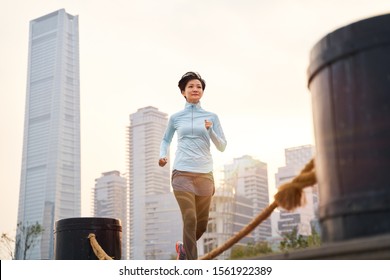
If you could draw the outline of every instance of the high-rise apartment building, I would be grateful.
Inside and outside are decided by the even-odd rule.
[[[225,184],[234,187],[236,197],[242,197],[241,201],[248,198],[251,202],[252,210],[252,218],[256,216],[266,208],[269,204],[268,180],[267,169],[267,164],[258,160],[254,159],[250,156],[246,155],[239,158],[235,158],[232,164],[225,165],[224,174]],[[256,228],[253,233],[254,241],[257,242],[263,241],[271,236],[271,224],[270,219],[267,219]],[[237,202],[238,198],[236,198]]]
[[[162,168],[158,165],[160,144],[167,125],[168,119],[167,114],[160,112],[157,108],[149,106],[138,110],[137,112],[130,115],[130,125],[128,129],[128,162],[129,168],[128,172],[129,182],[129,235],[130,259],[146,259],[149,254],[147,250],[152,242],[146,233],[157,232],[155,220],[153,220],[156,216],[152,215],[150,207],[153,203],[150,196],[163,195],[170,193],[170,170],[168,166]],[[168,227],[170,222],[168,220],[162,226]],[[159,207],[152,207],[155,214]],[[154,247],[158,244],[153,241]],[[159,250],[156,246],[153,250]],[[181,222],[176,219],[176,223]]]
[[[127,195],[127,183],[126,178],[121,176],[119,171],[114,170],[109,172],[104,172],[100,178],[95,179],[95,187],[93,193],[93,216],[98,217],[118,219],[121,221],[122,231],[122,255],[121,259],[127,259]]]
[[[214,249],[221,246],[227,242],[231,237],[235,235],[253,219],[253,209],[252,200],[235,194],[234,186],[224,184],[222,181],[217,188],[211,203],[209,219],[207,230],[198,241],[198,252],[200,256],[208,253]],[[253,232],[247,235],[238,241],[235,245],[244,246],[254,242],[254,237]],[[230,259],[231,249],[227,249],[215,259]]]
[[[316,218],[318,217],[317,213],[318,209],[318,195],[317,184],[313,187],[304,189],[304,194],[306,198],[306,204],[303,206],[298,208],[293,211],[286,211],[280,208],[280,218],[278,222],[278,233],[281,234],[290,232],[296,227],[298,234],[306,236],[311,235],[311,230],[313,223],[315,224]],[[278,168],[278,172],[275,176],[276,185],[277,187],[285,183],[290,181],[299,174],[306,164],[311,160],[314,155],[314,148],[311,144],[285,149],[286,166]]]
[[[168,260],[173,258],[171,257],[176,257],[175,244],[177,240],[182,240],[182,219],[176,199],[173,194],[173,193],[169,192],[164,194],[146,195],[145,216],[146,221],[145,232],[145,239],[144,258],[148,260]]]
[[[55,222],[60,219],[72,217],[79,217],[81,213],[80,188],[80,97],[79,74],[79,39],[78,16],[73,16],[67,13],[62,9],[30,21],[28,67],[23,147],[18,216],[18,225],[15,258],[20,259],[52,259],[54,254],[53,233]],[[34,246],[25,249],[26,228],[37,223],[43,227],[43,232],[35,241]]]

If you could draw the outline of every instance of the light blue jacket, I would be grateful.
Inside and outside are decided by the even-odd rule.
[[[227,144],[218,116],[214,113],[209,112],[204,110],[199,103],[193,104],[186,102],[184,110],[177,112],[170,117],[160,148],[160,158],[166,157],[175,131],[177,132],[177,136],[178,144],[173,168],[182,171],[186,171],[200,173],[207,173],[213,171],[213,160],[210,151],[210,138],[219,151],[223,152]],[[211,121],[212,125],[209,129],[205,129],[205,120]]]

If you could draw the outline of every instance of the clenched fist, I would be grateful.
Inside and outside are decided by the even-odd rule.
[[[213,126],[212,125],[213,123],[211,121],[205,120],[205,125],[206,129],[208,129]]]
[[[165,166],[168,161],[168,160],[165,156],[164,158],[160,158],[159,161],[159,166],[161,167]]]

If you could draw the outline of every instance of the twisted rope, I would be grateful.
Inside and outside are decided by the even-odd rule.
[[[221,246],[214,249],[205,255],[199,258],[201,260],[209,260],[216,257],[231,247],[252,231],[262,222],[267,219],[278,206],[290,211],[305,204],[305,197],[303,194],[303,189],[310,186],[313,186],[317,181],[315,173],[314,159],[311,159],[302,170],[299,175],[295,177],[292,181],[281,185],[274,197],[274,201],[251,221],[248,225],[243,228],[235,235],[228,240]]]
[[[91,233],[88,236],[89,241],[90,239],[90,244],[96,256],[99,260],[112,260],[114,259],[109,256],[108,256],[101,246],[99,244],[96,238],[95,234]]]

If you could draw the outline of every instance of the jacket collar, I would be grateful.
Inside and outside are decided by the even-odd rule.
[[[190,103],[186,101],[185,108],[185,109],[193,107],[193,106],[198,109],[201,109],[201,105],[200,101],[197,103],[196,104]]]

